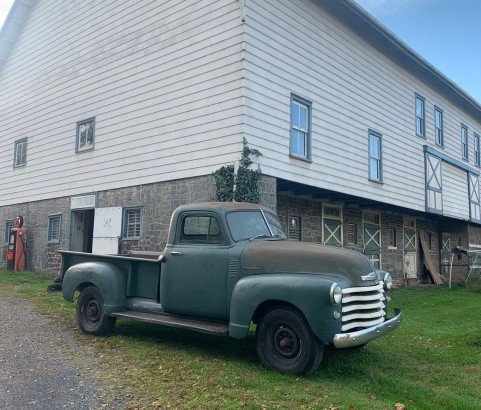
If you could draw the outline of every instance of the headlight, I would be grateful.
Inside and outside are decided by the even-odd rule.
[[[330,290],[330,299],[332,304],[335,305],[339,304],[341,302],[342,298],[342,290],[340,286],[336,283],[333,283]]]
[[[384,286],[384,290],[387,291],[391,289],[392,285],[392,278],[390,274],[391,273],[386,272],[384,276],[383,282]]]

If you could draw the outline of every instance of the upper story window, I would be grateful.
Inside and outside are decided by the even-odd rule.
[[[474,149],[475,161],[475,165],[480,166],[481,166],[480,144],[480,137],[478,134],[474,134]]]
[[[19,167],[25,166],[26,165],[27,155],[27,138],[23,138],[23,139],[15,141],[14,150],[14,168]]]
[[[122,239],[137,240],[141,238],[142,224],[142,207],[134,207],[132,208],[125,208],[123,211],[123,226]]]
[[[311,160],[311,116],[312,104],[308,101],[292,94],[291,99],[291,109],[290,154],[293,156],[308,160]]]
[[[470,159],[469,158],[468,141],[468,128],[462,124],[461,129],[461,148],[462,158],[466,160]]]
[[[61,215],[53,215],[48,217],[48,233],[47,237],[48,243],[60,243],[61,223]]]
[[[436,107],[435,108],[434,112],[435,132],[435,143],[440,146],[444,146],[444,139],[443,118],[443,111]]]
[[[76,152],[79,152],[94,149],[95,127],[95,118],[91,118],[86,120],[78,122],[77,125],[76,148]]]
[[[381,134],[375,132],[370,130],[369,133],[369,179],[378,182],[382,182],[382,138]]]
[[[416,103],[415,107],[416,111],[416,134],[421,137],[425,138],[425,100],[422,96],[416,95]]]

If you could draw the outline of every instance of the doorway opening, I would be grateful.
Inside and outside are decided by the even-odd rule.
[[[70,251],[86,252],[91,253],[92,251],[93,234],[95,209],[85,209],[83,210],[72,210],[71,213]]]

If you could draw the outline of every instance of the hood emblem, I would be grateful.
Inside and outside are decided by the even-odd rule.
[[[259,265],[243,265],[243,267],[242,268],[246,270],[262,270],[263,268],[263,266]]]
[[[372,272],[367,275],[361,276],[361,281],[368,281],[377,279],[377,274],[374,272]]]

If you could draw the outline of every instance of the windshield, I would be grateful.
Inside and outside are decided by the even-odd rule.
[[[228,226],[234,241],[238,241],[260,237],[270,237],[285,238],[286,236],[276,215],[272,213],[259,210],[252,210],[248,211],[243,211],[229,212],[226,216]]]

